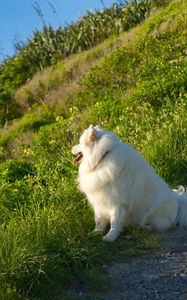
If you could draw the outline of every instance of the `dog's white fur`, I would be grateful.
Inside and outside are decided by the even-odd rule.
[[[110,231],[103,237],[106,241],[115,241],[125,226],[136,224],[144,228],[155,230],[162,231],[176,224],[187,225],[187,198],[176,191],[170,189],[163,179],[158,176],[154,170],[135,149],[120,141],[117,136],[110,132],[102,130],[97,126],[90,125],[84,132],[80,138],[80,143],[72,148],[72,153],[77,155],[80,151],[83,155],[79,168],[79,172],[78,181],[80,189],[85,193],[94,210],[95,216],[95,231],[104,231],[109,223],[110,225]]]

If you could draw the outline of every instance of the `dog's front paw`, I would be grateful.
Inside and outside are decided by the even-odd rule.
[[[117,239],[112,237],[113,236],[109,236],[108,234],[102,237],[103,241],[112,242],[113,242]]]
[[[118,237],[120,233],[120,232],[112,230],[110,230],[102,239],[105,241],[110,242],[114,242]]]
[[[106,235],[102,237],[102,240],[105,241],[109,242],[113,242],[113,240],[111,238]]]

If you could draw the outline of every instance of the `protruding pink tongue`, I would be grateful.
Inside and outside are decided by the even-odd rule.
[[[81,160],[83,156],[83,154],[82,153],[78,153],[78,154],[74,160],[73,159],[73,164],[78,164]]]

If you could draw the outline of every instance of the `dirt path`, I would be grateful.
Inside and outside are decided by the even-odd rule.
[[[98,300],[157,300],[155,299],[164,300],[187,300],[187,230],[181,229],[174,229],[160,235],[160,239],[161,249],[153,252],[146,256],[142,257],[133,257],[124,262],[112,262],[107,267],[108,276],[112,285],[107,288],[107,290],[101,292],[95,293],[86,292],[84,288],[77,293],[75,299]]]
[[[109,275],[115,283],[115,290],[111,293],[107,293],[100,299],[107,299],[124,300],[128,299],[132,300],[153,299],[174,300],[179,299],[187,300],[187,230],[177,229],[161,234],[161,242],[162,249],[153,253],[148,257],[133,258],[129,261],[124,263],[112,263],[108,268]]]

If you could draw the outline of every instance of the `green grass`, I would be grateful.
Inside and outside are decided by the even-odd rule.
[[[76,184],[77,168],[71,164],[72,157],[70,152],[71,148],[78,140],[81,131],[91,123],[100,125],[115,132],[124,141],[137,148],[172,187],[187,183],[187,150],[186,146],[187,130],[187,58],[186,47],[187,27],[184,21],[187,4],[186,0],[172,2],[166,8],[156,12],[143,24],[126,35],[122,34],[117,41],[115,38],[105,43],[110,47],[115,44],[114,51],[102,47],[101,60],[94,57],[93,51],[82,53],[71,60],[67,66],[63,63],[45,71],[19,90],[20,100],[27,103],[28,89],[34,103],[37,98],[37,106],[14,123],[10,129],[4,130],[0,140],[0,153],[2,162],[0,166],[0,276],[1,284],[0,299],[53,299],[55,287],[62,294],[72,280],[79,280],[84,283],[87,279],[94,284],[90,288],[94,291],[98,281],[97,274],[108,261],[141,254],[148,250],[159,246],[154,235],[138,228],[126,229],[120,239],[112,245],[102,241],[100,236],[91,234],[94,225],[93,214],[83,194],[78,191]],[[71,88],[72,77],[72,90],[67,99],[55,100],[65,87]],[[62,81],[58,79],[54,85],[53,78],[59,78],[69,70],[74,70]],[[39,103],[39,94],[47,100],[44,106]],[[81,74],[75,74],[75,66],[81,70]],[[131,235],[132,239],[126,240],[125,235]],[[37,83],[37,78],[41,78],[42,84]],[[48,105],[50,98],[54,105]],[[95,58],[98,64],[93,66]],[[74,296],[66,293],[69,298]],[[84,64],[89,60],[89,66]],[[76,89],[73,83],[76,79]]]
[[[44,101],[41,97],[45,92],[33,100],[33,93],[26,89],[27,96],[29,101],[25,103],[20,99],[14,97],[17,89],[32,78],[37,72],[43,70],[48,66],[54,65],[61,60],[74,54],[90,48],[100,43],[108,37],[113,35],[117,35],[121,32],[126,31],[140,23],[149,15],[151,8],[165,6],[169,0],[160,1],[150,0],[142,0],[140,1],[122,1],[115,3],[109,8],[103,8],[103,10],[93,12],[89,11],[76,22],[68,25],[63,28],[62,26],[57,29],[52,28],[50,25],[44,24],[41,31],[34,31],[32,38],[26,42],[17,44],[15,56],[5,59],[0,65],[0,128],[9,122],[21,116],[26,108],[36,102],[40,102]],[[45,84],[39,81],[40,91],[45,88]],[[41,18],[40,10],[36,5],[36,11]],[[59,85],[56,81],[51,82],[53,86]]]

